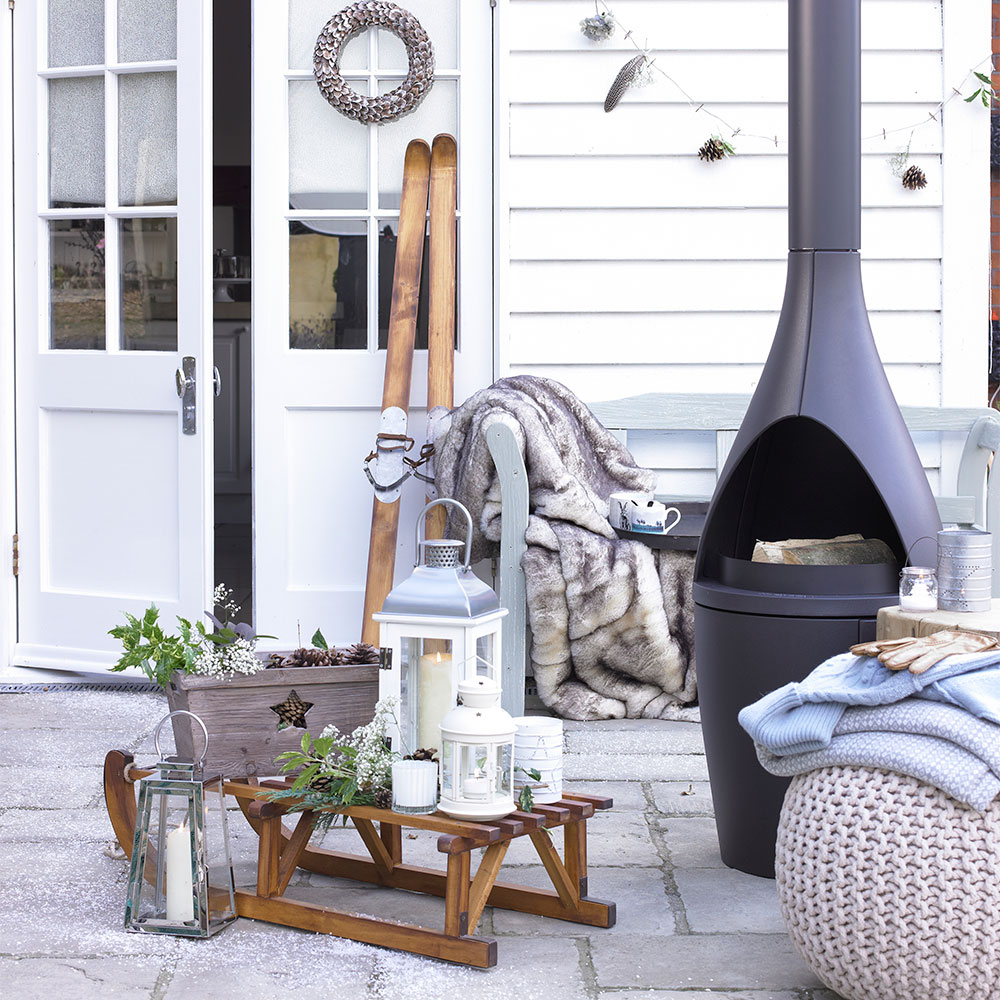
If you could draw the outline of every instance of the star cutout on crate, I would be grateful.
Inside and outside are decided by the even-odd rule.
[[[279,719],[278,731],[291,727],[303,729],[307,727],[306,714],[313,704],[302,700],[293,688],[284,701],[274,706],[270,706],[270,710],[276,713]]]

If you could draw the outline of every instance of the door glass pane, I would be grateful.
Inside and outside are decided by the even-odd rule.
[[[118,61],[122,63],[176,58],[176,0],[118,0]]]
[[[397,220],[380,222],[379,250],[378,295],[379,308],[378,319],[378,349],[385,349],[387,345],[396,245]],[[429,294],[427,262],[428,256],[428,241],[425,236],[415,339],[415,349],[426,349],[428,341],[428,310]]]
[[[121,205],[176,204],[177,194],[176,75],[171,72],[124,74],[119,77],[119,201]]]
[[[176,351],[177,345],[177,220],[173,218],[122,219],[120,250],[121,272],[121,346],[123,350]]]
[[[405,127],[389,125],[378,129],[378,175],[380,208],[395,209],[399,207],[402,172],[406,146],[413,136],[424,136],[429,140],[435,135],[441,133],[457,134],[457,83],[453,80],[437,80],[415,110],[404,119]],[[399,86],[401,78],[379,80],[379,93],[386,93]]]
[[[365,208],[367,204],[368,160],[368,127],[340,114],[326,101],[313,81],[294,81],[289,84],[289,180],[290,202],[292,208]],[[360,93],[367,93],[367,86],[359,83],[355,88]]]
[[[459,23],[459,0],[411,0],[402,5],[416,17],[430,37],[434,52],[436,70],[457,69],[457,30]],[[406,73],[408,64],[403,43],[390,32],[378,30],[378,65],[380,72],[385,70]]]
[[[54,349],[81,349],[102,350],[105,346],[105,236],[103,220],[78,220],[61,219],[49,221],[50,321],[50,347]]]
[[[311,220],[289,223],[289,346],[293,349],[367,349],[367,225],[364,221]]]
[[[318,35],[339,6],[326,0],[289,0],[288,9],[289,41],[289,68],[293,70],[313,70],[313,55]],[[368,70],[368,32],[363,32],[348,41],[341,51],[340,66],[343,73],[364,72]]]
[[[50,67],[104,65],[104,0],[48,0],[48,63]]]
[[[104,77],[100,76],[49,80],[49,177],[50,203],[52,207],[81,207],[100,206],[104,204],[105,129],[104,124]]]

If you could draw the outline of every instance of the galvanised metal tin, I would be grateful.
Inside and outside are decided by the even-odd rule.
[[[990,611],[991,607],[992,567],[992,534],[986,530],[964,529],[943,529],[937,533],[938,544],[938,608],[942,610],[966,612]]]

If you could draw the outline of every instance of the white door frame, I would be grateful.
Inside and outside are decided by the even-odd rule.
[[[15,501],[14,366],[13,226],[6,226],[0,244],[0,554],[0,678],[5,676],[12,661],[16,634],[16,583],[12,567],[12,547],[16,524]],[[11,66],[13,35],[12,28],[14,12],[10,10],[6,16],[0,17],[0,132],[9,142],[13,133],[13,100]],[[0,161],[0,193],[5,209],[0,215],[12,218],[14,197],[12,156],[5,156]]]

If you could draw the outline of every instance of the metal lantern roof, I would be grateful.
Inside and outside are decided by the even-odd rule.
[[[475,619],[500,611],[498,594],[471,572],[470,563],[472,532],[471,514],[460,504],[450,499],[439,499],[427,505],[418,519],[415,531],[418,563],[410,576],[390,591],[380,612],[373,616],[378,621],[385,621],[386,617],[401,618],[419,617],[428,618]],[[455,539],[422,539],[420,529],[427,511],[439,504],[450,504],[462,511],[467,521],[468,531],[462,556],[463,543]],[[423,562],[419,561],[423,549]]]

